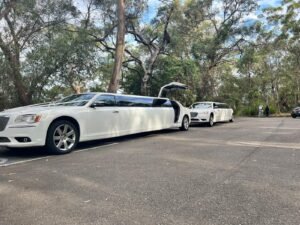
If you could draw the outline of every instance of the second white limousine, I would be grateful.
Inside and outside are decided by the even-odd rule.
[[[233,109],[228,106],[228,105],[224,103],[214,102],[197,102],[191,105],[191,122],[195,124],[196,123],[205,123],[212,127],[215,123],[228,121],[233,122]]]
[[[190,110],[184,107],[178,102],[163,98],[150,97],[104,93],[86,93],[84,94],[72,95],[54,103],[28,106],[7,110],[0,113],[0,146],[4,146],[13,148],[18,147],[45,146],[53,153],[58,154],[62,154],[70,152],[75,148],[78,142],[100,139],[132,134],[142,132],[152,131],[176,127],[182,130],[188,130],[190,122]]]

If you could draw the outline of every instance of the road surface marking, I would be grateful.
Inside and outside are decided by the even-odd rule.
[[[109,144],[108,144],[100,146],[89,148],[78,150],[74,151],[74,153],[87,151],[100,148],[105,147],[107,147],[119,144],[120,143],[111,143]]]
[[[300,128],[291,128],[277,127],[259,127],[262,129],[276,129],[289,130],[300,130]]]
[[[34,161],[48,158],[49,157],[51,156],[45,156],[47,157],[42,157],[31,159],[18,161],[10,163],[1,164],[0,167],[5,167],[19,164],[23,164],[25,163]]]
[[[246,146],[263,147],[268,147],[279,148],[296,149],[300,149],[300,145],[296,143],[289,144],[287,143],[281,143],[259,142],[227,142],[228,145],[241,146]]]
[[[14,165],[23,164],[30,162],[40,160],[45,159],[49,160],[48,159],[55,156],[44,156],[46,157],[41,157],[25,160],[18,161],[9,163],[0,164],[0,167],[5,167]],[[100,148],[106,147],[118,144],[119,143],[110,143],[112,144],[108,144],[100,146],[89,148],[78,150],[76,152],[76,149],[73,153],[86,151],[95,149]]]
[[[7,158],[0,158],[0,165],[5,163],[9,160]]]

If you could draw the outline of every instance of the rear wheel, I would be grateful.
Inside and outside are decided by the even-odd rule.
[[[182,124],[180,128],[180,130],[185,131],[187,131],[189,129],[189,125],[190,125],[188,116],[184,116],[183,121],[182,119]]]
[[[292,114],[292,118],[296,118],[297,116],[294,114]]]
[[[229,121],[230,122],[234,122],[234,119],[233,114],[231,118]]]
[[[213,114],[211,114],[209,120],[208,125],[210,126],[208,127],[213,127],[214,123],[214,118]]]
[[[54,154],[65,154],[70,152],[75,149],[76,146],[79,140],[79,134],[78,130],[74,124],[73,123],[66,120],[59,120],[50,125],[47,135],[46,146],[48,150],[49,151]]]

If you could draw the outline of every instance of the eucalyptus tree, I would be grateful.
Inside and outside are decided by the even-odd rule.
[[[198,62],[201,73],[201,81],[199,93],[199,97],[206,99],[216,95],[216,89],[217,85],[215,79],[215,69],[222,64],[232,61],[241,51],[242,45],[250,34],[252,33],[252,29],[248,25],[244,23],[244,18],[256,9],[256,1],[252,0],[245,1],[243,0],[226,0],[222,1],[215,1],[207,15],[206,20],[203,24],[204,26],[204,30],[198,34],[197,39],[193,44],[192,53],[194,57]]]
[[[300,34],[300,20],[299,16],[300,10],[300,0],[283,0],[279,6],[266,9],[264,12],[272,32],[273,38],[270,42],[273,43],[273,48],[269,50],[272,55],[276,56],[276,52],[280,51],[279,68],[277,68],[281,75],[281,81],[278,85],[276,104],[278,109],[282,109],[289,110],[293,105],[300,104],[300,57],[299,50],[300,40],[299,42]],[[277,67],[272,66],[273,70]]]
[[[140,68],[136,71],[140,72],[141,78],[140,80],[141,84],[141,88],[140,93],[144,95],[150,95],[150,82],[152,77],[156,62],[159,56],[166,53],[166,49],[170,42],[171,42],[171,38],[168,31],[174,12],[178,6],[178,1],[164,1],[162,5],[159,8],[155,17],[151,22],[151,24],[142,24],[137,20],[129,20],[127,26],[127,31],[134,39],[134,40],[138,45],[139,51],[135,51],[136,46],[132,49],[126,47],[125,51],[129,58],[129,62],[134,61],[136,65]],[[132,69],[131,66],[127,68]]]
[[[121,75],[122,64],[125,45],[125,0],[118,0],[117,13],[118,20],[116,44],[115,57],[114,66],[110,83],[109,82],[108,92],[113,92],[113,93],[117,92],[117,91],[119,87],[119,83]]]
[[[24,73],[24,62],[29,52],[33,51],[36,44],[43,40],[43,37],[47,34],[47,30],[51,27],[63,24],[75,15],[76,11],[72,4],[72,0],[49,0],[45,1],[39,0],[17,0],[2,0],[0,3],[0,48],[4,56],[7,67],[8,78],[15,90],[18,101],[22,105],[30,104],[32,101],[32,97],[37,89],[34,88],[36,84],[44,81],[44,77],[40,76],[32,78],[28,76]]]
[[[128,1],[121,0],[115,1],[91,0],[92,4],[97,15],[95,20],[91,25],[91,29],[89,30],[88,35],[92,36],[97,44],[98,48],[105,53],[112,59],[114,65],[111,72],[111,76],[110,81],[108,87],[108,91],[112,92],[116,92],[120,85],[122,66],[129,61],[123,62],[124,56],[125,44],[128,24],[132,21],[139,21],[142,16],[146,3],[146,0],[126,0]]]

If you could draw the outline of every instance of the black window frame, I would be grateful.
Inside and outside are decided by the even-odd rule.
[[[92,106],[99,107],[115,107],[117,106],[116,101],[116,96],[114,95],[106,94],[102,94],[98,96],[97,96],[95,100],[93,101]],[[105,96],[113,97],[113,104],[109,105],[104,105],[106,104],[102,105],[97,105],[97,101],[104,101],[102,100],[97,99],[102,97]]]
[[[153,98],[140,96],[125,96],[119,95],[121,96],[116,96],[116,105],[120,107],[143,107],[147,108],[152,107],[153,102]]]

